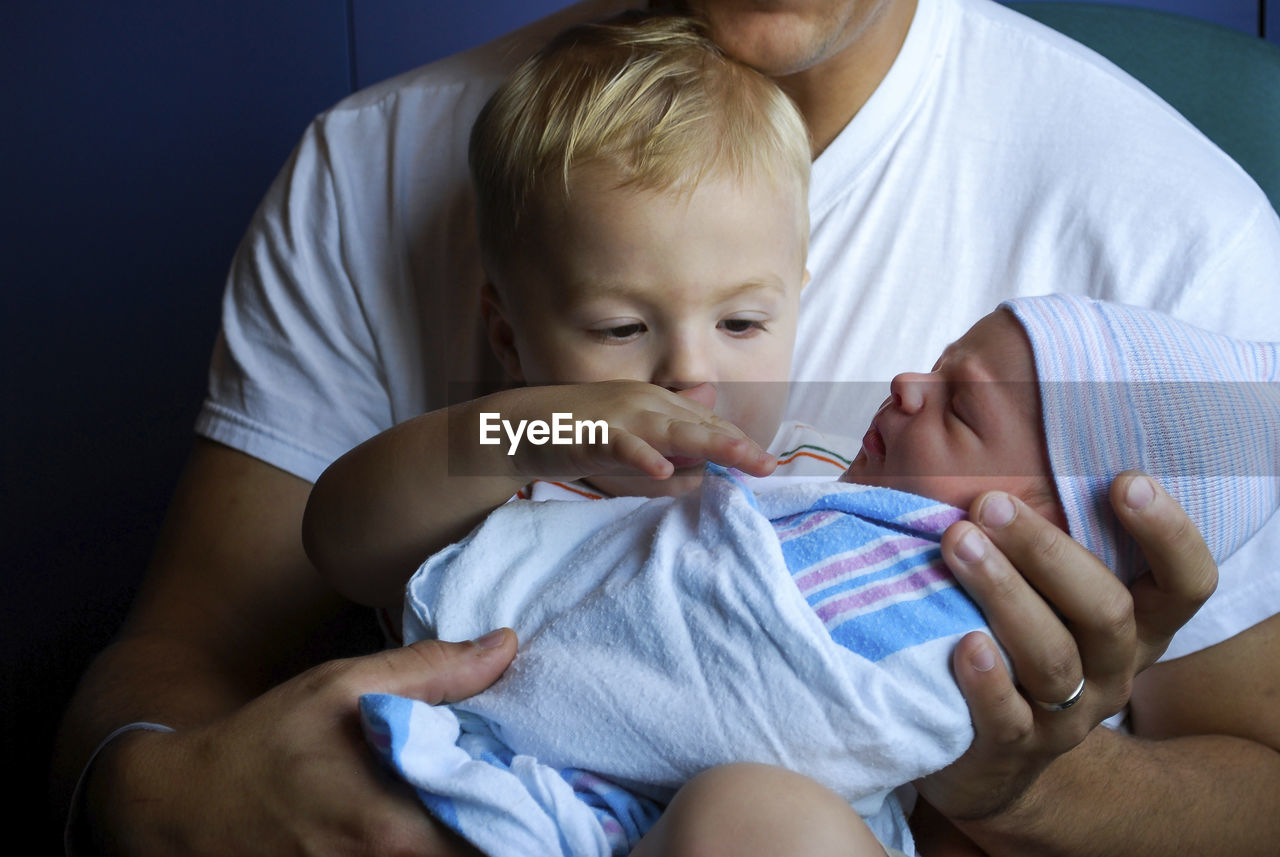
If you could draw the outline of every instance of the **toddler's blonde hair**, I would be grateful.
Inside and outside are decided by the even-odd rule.
[[[804,223],[798,225],[807,241],[807,196],[811,143],[798,109],[773,81],[722,53],[696,18],[666,13],[630,12],[606,21],[578,26],[562,33],[517,69],[484,107],[471,131],[469,161],[477,199],[477,218],[482,256],[490,272],[518,248],[520,232],[540,196],[552,194],[568,199],[574,168],[590,163],[604,164],[619,176],[619,186],[661,191],[691,189],[705,176],[716,171],[739,179],[764,177],[780,184],[795,182]]]

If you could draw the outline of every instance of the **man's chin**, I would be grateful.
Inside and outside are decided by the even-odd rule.
[[[829,28],[831,21],[820,19],[789,9],[732,6],[724,9],[724,4],[695,0],[655,0],[649,5],[701,18],[707,25],[712,39],[733,58],[769,77],[781,78],[807,70],[820,63],[828,54],[833,35]]]

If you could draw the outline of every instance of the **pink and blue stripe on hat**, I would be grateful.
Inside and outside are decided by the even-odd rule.
[[[1155,477],[1187,511],[1219,563],[1236,550],[1264,524],[1280,503],[1280,349],[1277,344],[1237,340],[1204,330],[1150,310],[1074,296],[1052,295],[1012,300],[1001,304],[1023,324],[1034,351],[1045,431],[1055,483],[1072,535],[1129,583],[1145,570],[1140,551],[1115,520],[1108,499],[1109,482],[1124,469],[1141,469]]]

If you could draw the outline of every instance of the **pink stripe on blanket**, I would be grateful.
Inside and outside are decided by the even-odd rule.
[[[905,577],[867,588],[824,604],[815,611],[825,624],[833,617],[851,612],[862,611],[878,602],[896,596],[928,588],[951,577],[945,568],[929,565]]]
[[[905,516],[899,520],[920,531],[940,534],[953,523],[966,517],[966,511],[948,506],[918,519]]]
[[[826,563],[796,579],[796,583],[801,592],[806,594],[831,580],[858,569],[870,567],[900,555],[910,549],[930,547],[933,543],[926,540],[907,536],[888,537],[871,549],[862,548],[859,552]]]
[[[821,526],[835,518],[846,514],[839,511],[820,511],[805,514],[800,520],[793,524],[782,527],[774,526],[781,542],[785,542],[791,539],[796,538]]]

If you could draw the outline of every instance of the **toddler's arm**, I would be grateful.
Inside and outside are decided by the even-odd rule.
[[[674,472],[667,455],[704,459],[760,476],[771,472],[776,461],[734,426],[691,397],[635,380],[512,389],[410,419],[372,438],[334,462],[317,481],[308,501],[303,523],[303,544],[310,559],[340,593],[360,603],[383,606],[399,603],[406,580],[426,557],[460,538],[534,478],[578,479],[609,472],[633,472],[661,479]],[[535,444],[526,439],[515,445],[499,421],[515,427],[538,420],[551,424],[555,413],[570,414],[574,420],[603,420],[608,426],[609,443]],[[482,413],[488,416],[490,444],[480,444]]]

